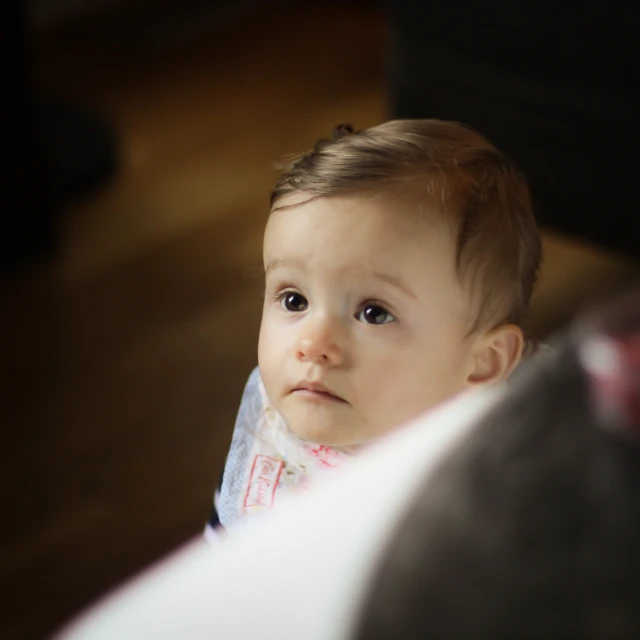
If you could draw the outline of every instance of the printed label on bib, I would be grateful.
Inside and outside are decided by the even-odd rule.
[[[248,488],[245,495],[244,504],[245,509],[253,510],[256,508],[271,508],[273,505],[275,493],[284,464],[282,461],[262,454],[257,454],[254,459],[251,470]]]

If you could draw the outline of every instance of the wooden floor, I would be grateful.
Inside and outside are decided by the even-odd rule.
[[[120,172],[108,185],[68,207],[64,215],[61,246],[55,262],[11,282],[1,293],[2,322],[8,342],[3,360],[9,367],[3,420],[8,426],[3,444],[2,487],[4,520],[0,561],[2,592],[1,638],[42,638],[75,611],[136,570],[200,531],[210,509],[212,489],[220,473],[243,383],[255,362],[260,309],[260,250],[274,163],[287,153],[303,150],[341,121],[367,127],[385,119],[383,68],[384,29],[380,17],[364,3],[297,7],[293,4],[238,22],[201,24],[196,39],[165,32],[127,38],[113,25],[41,36],[36,43],[40,87],[104,112],[116,128],[120,145]],[[544,335],[562,324],[578,307],[639,273],[637,266],[549,234],[545,236],[546,263],[529,326]]]

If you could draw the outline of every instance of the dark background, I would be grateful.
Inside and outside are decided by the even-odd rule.
[[[5,4],[2,26],[6,93],[2,101],[5,132],[1,250],[0,326],[3,336],[1,486],[3,501],[0,638],[42,638],[106,590],[202,530],[227,448],[242,386],[255,362],[261,303],[261,239],[276,162],[287,153],[303,151],[340,121],[364,128],[396,115],[457,118],[479,127],[515,157],[530,177],[544,233],[545,264],[527,327],[542,337],[563,326],[578,310],[639,276],[637,219],[632,174],[637,127],[631,87],[637,59],[636,25],[621,6],[584,3],[394,3],[390,9],[372,2],[187,2],[44,0]]]

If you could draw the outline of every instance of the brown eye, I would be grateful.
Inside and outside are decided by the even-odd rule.
[[[395,319],[391,313],[379,305],[367,305],[357,314],[357,318],[361,321],[368,324],[379,325],[386,324],[394,321]]]
[[[305,297],[298,293],[293,292],[289,292],[284,295],[281,301],[281,305],[288,311],[293,312],[300,312],[304,311],[308,307],[308,303]]]

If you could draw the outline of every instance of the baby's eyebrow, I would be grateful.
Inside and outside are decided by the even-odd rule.
[[[417,296],[407,284],[401,279],[397,277],[390,274],[378,272],[374,272],[372,275],[376,278],[381,280],[399,289],[407,295],[417,301]]]
[[[276,258],[268,263],[265,269],[265,276],[272,270],[278,267],[292,267],[303,268],[305,263],[301,260],[295,259],[280,259]]]

